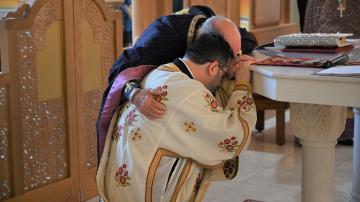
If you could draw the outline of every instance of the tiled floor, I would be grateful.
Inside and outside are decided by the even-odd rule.
[[[230,181],[222,182],[214,182],[209,188],[204,200],[206,202],[241,202],[247,199],[252,199],[269,202],[296,202],[301,201],[301,148],[294,146],[294,136],[289,123],[289,111],[286,115],[286,144],[282,146],[275,145],[275,119],[273,111],[267,111],[266,114],[265,130],[260,133],[254,133],[252,137],[252,142],[247,151],[240,156],[240,165],[238,174],[236,178]],[[334,202],[348,202],[350,198],[352,171],[352,147],[342,146],[336,146],[335,178],[334,176],[335,185]],[[99,201],[94,198],[91,202]]]
[[[243,201],[246,199],[254,199],[269,202],[296,202],[301,201],[301,147],[294,147],[294,136],[289,121],[289,112],[287,112],[286,137],[286,144],[282,146],[275,145],[275,117],[273,117],[273,112],[269,111],[266,115],[268,118],[265,123],[265,130],[260,133],[253,133],[252,142],[247,151],[240,156],[240,165],[237,177],[231,181],[223,182],[214,182],[209,188],[204,200],[206,202],[226,202]],[[335,175],[334,179],[335,185],[334,202],[348,202],[350,198],[352,174],[352,147],[342,146],[336,146]]]

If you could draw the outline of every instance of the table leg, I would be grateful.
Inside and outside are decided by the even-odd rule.
[[[295,135],[299,138],[302,145],[302,202],[329,202],[333,201],[333,194],[334,184],[333,179],[335,164],[335,146],[338,138],[344,129],[347,111],[346,107],[307,104],[291,103],[290,106],[290,110],[291,122]]]
[[[353,109],[354,115],[354,139],[353,158],[353,166],[352,185],[352,190],[351,195],[352,197],[351,202],[359,202],[360,200],[360,108],[355,108]]]

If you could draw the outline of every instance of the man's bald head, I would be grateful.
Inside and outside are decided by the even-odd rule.
[[[237,26],[230,20],[229,19],[222,16],[213,16],[205,21],[200,30],[200,34],[202,33],[206,33],[217,32],[222,35],[227,42],[228,42],[231,47],[235,56],[236,55],[241,51],[241,37]]]

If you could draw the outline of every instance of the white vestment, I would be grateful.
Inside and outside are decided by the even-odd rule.
[[[205,171],[224,167],[225,160],[233,158],[246,148],[250,140],[250,134],[256,123],[256,111],[249,85],[244,83],[233,86],[231,90],[227,87],[228,97],[224,93],[219,100],[226,100],[227,105],[224,109],[203,84],[180,71],[176,65],[170,63],[159,67],[148,74],[141,84],[143,89],[160,88],[166,91],[160,96],[156,97],[157,101],[161,102],[167,106],[167,112],[164,118],[152,122],[136,110],[135,106],[129,103],[118,109],[112,119],[109,129],[103,154],[96,177],[100,196],[106,201],[129,201],[133,202],[140,201],[194,201]]]

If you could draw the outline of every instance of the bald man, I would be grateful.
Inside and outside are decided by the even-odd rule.
[[[166,112],[166,107],[165,107],[150,97],[162,94],[157,90],[148,89],[142,92],[139,88],[139,81],[149,72],[155,67],[164,63],[171,62],[175,59],[183,56],[187,46],[189,46],[200,33],[199,31],[205,20],[214,15],[213,11],[209,8],[204,6],[194,6],[184,12],[183,11],[175,15],[165,16],[158,19],[152,23],[148,27],[139,38],[134,46],[124,51],[111,69],[108,88],[105,90],[97,124],[98,146],[98,158],[101,158],[102,152],[111,118],[116,108],[127,100],[133,101],[141,113],[152,120],[164,116]],[[241,39],[239,34],[231,36],[230,25],[238,29],[235,25],[220,21],[214,24],[220,29],[225,29],[222,33],[231,46],[235,55],[241,54],[240,46],[244,52],[249,52],[256,46],[256,41],[247,33],[245,29],[240,29]],[[244,57],[237,56],[236,61],[237,62]]]
[[[250,141],[250,131],[254,128],[256,120],[256,111],[249,84],[249,64],[244,64],[237,69],[231,61],[240,46],[230,47],[227,41],[239,42],[240,36],[236,27],[228,19],[214,17],[204,24],[206,28],[187,50],[185,56],[177,59],[172,63],[162,65],[149,73],[140,84],[142,89],[162,89],[163,93],[155,98],[160,104],[167,106],[167,113],[164,118],[151,121],[138,111],[133,104],[127,102],[124,107],[118,109],[112,120],[107,138],[105,147],[96,178],[100,196],[106,201],[113,202],[129,201],[133,202],[142,201],[167,201],[192,201],[199,198],[198,190],[207,171],[225,167],[227,171],[234,168],[229,168],[223,163],[227,160],[236,157],[246,148]],[[224,76],[235,74],[235,85],[226,94],[226,102],[216,101],[212,93],[220,84]],[[220,26],[228,33],[222,35],[217,31]]]

